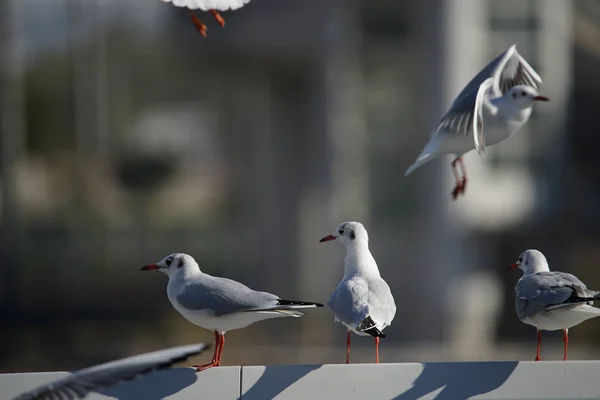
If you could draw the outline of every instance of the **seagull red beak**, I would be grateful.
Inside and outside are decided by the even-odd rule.
[[[508,270],[510,270],[518,268],[518,265],[520,264],[514,263],[510,266],[509,266]]]
[[[319,243],[334,240],[336,239],[336,237],[332,235],[328,235],[328,236],[322,238],[319,242]]]
[[[539,101],[549,101],[551,100],[547,97],[538,95],[534,97],[534,100]]]
[[[154,264],[149,264],[144,266],[141,268],[141,272],[142,271],[159,270],[161,268],[158,265]]]

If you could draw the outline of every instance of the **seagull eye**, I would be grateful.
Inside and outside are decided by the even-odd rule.
[[[528,94],[524,91],[522,91],[521,94],[522,97],[524,97]]]
[[[174,259],[168,258],[165,262],[166,265],[169,266],[172,264],[173,260]]]
[[[523,261],[522,257],[519,257],[518,262],[520,263],[524,262]]]
[[[339,229],[338,233],[341,235],[345,234],[344,233],[344,229]]]

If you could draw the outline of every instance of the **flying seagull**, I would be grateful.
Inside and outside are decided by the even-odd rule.
[[[460,93],[438,124],[437,128],[431,133],[429,141],[417,159],[408,169],[404,175],[407,176],[420,166],[444,154],[452,154],[456,157],[451,164],[456,181],[456,185],[452,193],[454,199],[465,192],[467,181],[467,174],[462,158],[464,154],[475,149],[482,155],[486,145],[493,145],[507,139],[519,130],[529,120],[533,104],[538,101],[550,101],[547,97],[540,95],[539,90],[542,80],[536,72],[516,50],[516,45],[512,45],[508,50],[498,56],[474,77]],[[457,170],[460,164],[461,173]]]

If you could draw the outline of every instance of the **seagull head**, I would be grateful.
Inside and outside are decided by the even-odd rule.
[[[187,254],[181,253],[174,253],[167,256],[155,264],[149,264],[142,267],[141,270],[144,271],[158,270],[166,274],[170,277],[181,272],[190,272],[193,270],[200,270],[194,258]]]
[[[534,102],[539,101],[549,101],[549,98],[540,95],[537,89],[533,87],[524,85],[518,85],[511,88],[505,95],[508,100],[512,103],[516,105],[520,108],[527,108],[532,106]]]
[[[517,268],[521,269],[524,273],[524,275],[528,275],[534,273],[544,271],[549,271],[548,263],[544,255],[539,251],[534,249],[530,249],[521,253],[516,263],[512,264],[508,269],[513,269]]]
[[[338,226],[334,233],[325,237],[320,240],[320,242],[324,242],[333,240],[337,240],[346,246],[355,244],[357,242],[361,242],[368,243],[368,234],[366,230],[363,225],[359,222],[353,221],[347,221]]]

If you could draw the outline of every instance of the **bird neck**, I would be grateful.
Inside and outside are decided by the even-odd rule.
[[[355,241],[346,247],[345,268],[344,278],[348,278],[354,275],[373,276],[380,276],[376,263],[368,247],[368,242],[364,241]]]
[[[491,102],[506,119],[525,123],[529,118],[531,114],[533,104],[528,105],[524,107],[518,103],[514,101],[512,101],[503,95],[502,97],[494,98]]]
[[[534,265],[528,265],[526,271],[524,272],[524,276],[530,275],[533,274],[540,272],[550,272],[549,267],[547,263],[537,263]]]
[[[170,281],[186,281],[197,277],[201,275],[202,273],[197,265],[191,267],[183,267],[179,269],[176,273],[170,276]]]

